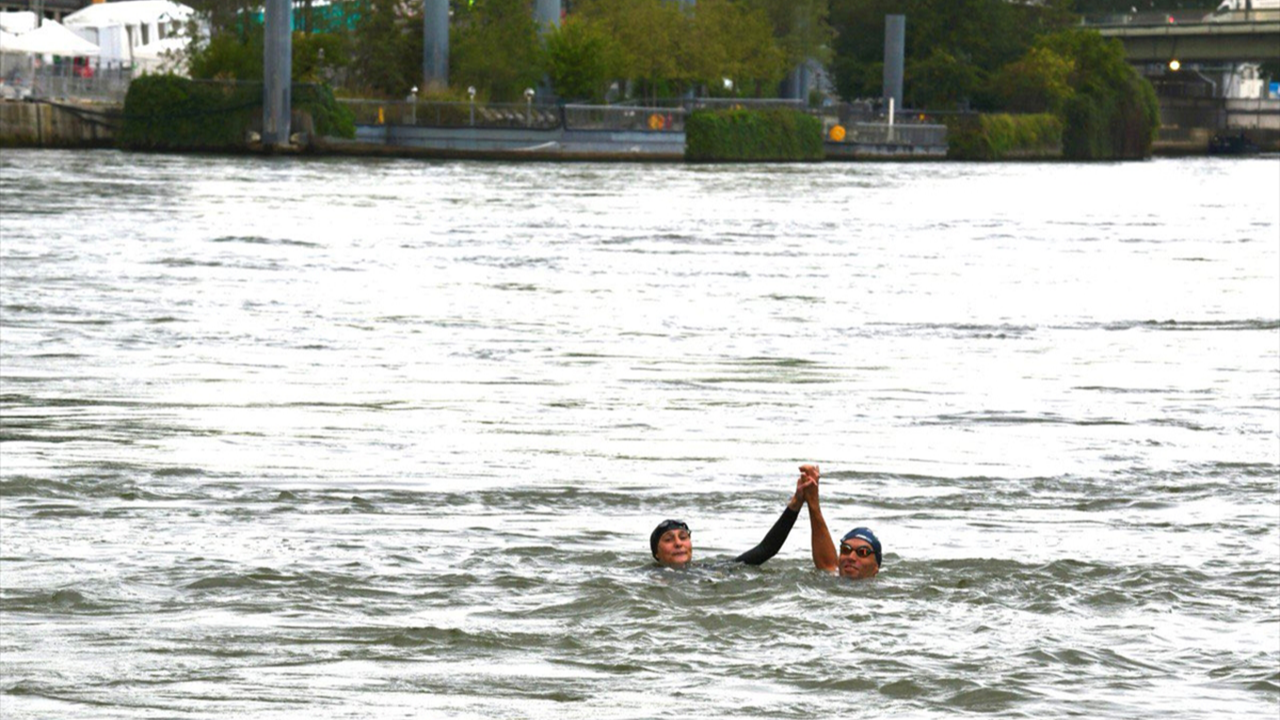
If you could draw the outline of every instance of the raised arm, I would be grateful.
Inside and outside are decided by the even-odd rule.
[[[735,561],[751,565],[760,565],[776,555],[785,542],[798,516],[798,512],[808,491],[808,485],[817,479],[809,480],[802,474],[797,483],[796,491],[788,501],[787,506],[764,538],[757,546],[737,557]]]
[[[811,546],[812,558],[816,568],[829,572],[836,572],[838,568],[836,549],[822,514],[819,501],[819,470],[817,466],[806,465],[801,467],[802,478],[809,478],[810,482],[806,485],[804,498],[808,508],[811,531]]]

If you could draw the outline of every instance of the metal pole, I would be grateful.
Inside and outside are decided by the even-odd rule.
[[[449,0],[424,0],[424,27],[423,85],[428,91],[448,88],[449,49]]]
[[[290,139],[291,89],[291,50],[292,10],[290,0],[267,0],[264,15],[264,69],[263,124],[262,143],[264,148],[270,149],[288,144]]]
[[[897,106],[901,107],[903,98],[903,86],[906,20],[904,15],[886,15],[883,81],[883,97],[894,101]]]

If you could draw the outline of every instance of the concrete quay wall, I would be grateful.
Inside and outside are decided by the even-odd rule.
[[[114,139],[114,127],[108,122],[104,122],[104,116],[121,110],[118,105],[84,104],[57,105],[39,102],[0,101],[0,146],[9,147],[80,148],[112,146]]]
[[[537,160],[558,159],[655,161],[678,161],[684,158],[686,135],[681,131],[660,132],[563,129],[436,128],[393,125],[360,125],[355,141],[336,141],[325,137],[320,143],[327,150],[352,153],[364,151],[379,154],[431,157],[476,157]],[[947,149],[945,145],[915,145],[907,143],[862,143],[824,142],[826,160],[945,160]]]
[[[353,142],[324,137],[316,142],[322,151],[450,158],[466,157],[521,160],[571,159],[598,160],[668,161],[683,159],[685,136],[682,132],[647,133],[622,131],[502,128],[451,128],[392,125],[359,125]]]

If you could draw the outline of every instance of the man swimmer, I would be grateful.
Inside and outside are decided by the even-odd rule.
[[[802,480],[809,480],[805,485],[805,502],[808,508],[811,530],[811,551],[814,564],[819,569],[853,579],[867,579],[875,577],[882,563],[882,545],[871,529],[864,527],[854,528],[842,538],[838,555],[820,508],[818,491],[819,471],[817,466],[801,465]]]
[[[736,557],[733,561],[751,565],[761,565],[775,555],[781,548],[788,536],[811,484],[816,485],[817,477],[810,478],[802,473],[797,482],[796,490],[782,513],[762,541],[754,548]],[[652,532],[650,538],[651,554],[661,566],[677,568],[686,567],[692,562],[693,550],[690,527],[682,521],[670,519],[662,522]]]

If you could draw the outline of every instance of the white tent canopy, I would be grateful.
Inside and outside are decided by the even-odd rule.
[[[73,33],[56,21],[46,20],[40,28],[15,37],[11,40],[6,38],[0,50],[32,54],[46,54],[68,57],[99,56],[99,48],[94,44],[87,41]]]
[[[126,0],[119,2],[99,3],[90,5],[64,17],[63,22],[68,27],[108,27],[118,25],[136,25],[162,23],[187,20],[194,12],[190,7],[166,0]]]
[[[11,34],[21,34],[37,28],[39,24],[38,16],[33,11],[18,11],[14,12],[0,12],[0,30],[6,31]]]
[[[66,16],[63,21],[70,30],[97,45],[100,50],[100,60],[105,64],[135,64],[138,60],[136,54],[137,48],[171,37],[186,35],[186,23],[196,16],[192,8],[169,0],[125,0],[118,2],[108,2],[92,4]]]

